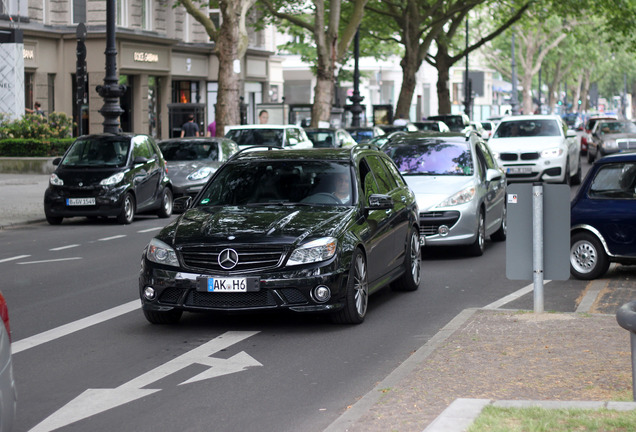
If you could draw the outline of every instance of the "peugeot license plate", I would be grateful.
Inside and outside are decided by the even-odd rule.
[[[88,198],[68,198],[66,201],[67,206],[84,206],[95,205],[96,203],[95,199],[94,197],[90,197]]]
[[[201,277],[197,279],[197,291],[203,292],[228,293],[235,293],[259,291],[259,278],[211,277]]]

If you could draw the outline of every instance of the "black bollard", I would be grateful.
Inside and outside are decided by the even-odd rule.
[[[636,301],[632,301],[621,306],[616,313],[616,318],[619,325],[630,332],[630,340],[632,360],[632,380],[633,398],[636,402]]]

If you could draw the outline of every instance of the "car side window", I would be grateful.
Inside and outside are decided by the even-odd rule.
[[[379,157],[375,156],[370,156],[366,158],[370,167],[376,178],[380,193],[386,194],[397,187],[397,185],[387,171],[385,164],[381,162]]]
[[[388,159],[382,158],[382,160],[385,164],[392,177],[399,187],[405,187],[406,183],[400,173],[395,164],[392,160]]]
[[[486,175],[486,171],[488,167],[487,164],[485,156],[482,149],[481,149],[479,145],[478,144],[475,148],[476,150],[476,154],[478,174],[481,179],[485,179]]]
[[[615,163],[605,165],[598,170],[590,186],[588,194],[591,198],[632,199],[636,198],[636,163]]]
[[[478,147],[481,151],[486,162],[487,168],[489,168],[496,169],[497,165],[497,164],[493,156],[490,151],[483,142],[479,142]]]
[[[365,204],[368,203],[368,199],[370,195],[380,192],[375,178],[366,160],[363,159],[360,163],[359,168],[360,174],[360,178],[362,182],[362,188],[365,198]]]
[[[144,157],[148,159],[152,159],[152,154],[146,140],[144,136],[133,137],[133,157]]]

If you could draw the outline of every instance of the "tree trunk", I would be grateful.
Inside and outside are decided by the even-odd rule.
[[[581,89],[581,99],[582,103],[580,107],[580,112],[583,113],[587,111],[589,107],[588,104],[588,99],[590,83],[591,76],[592,70],[590,69],[585,69],[583,73],[583,81]]]
[[[316,84],[314,90],[314,102],[312,108],[311,127],[318,127],[318,121],[324,121],[329,122],[331,115],[331,109],[333,97],[333,91],[334,83],[332,78],[334,75],[328,71],[318,71]]]
[[[218,94],[215,119],[217,136],[223,136],[226,125],[235,125],[240,123],[239,99],[240,93],[240,74],[234,73],[234,63],[240,61],[238,52],[240,39],[239,30],[239,19],[240,13],[239,2],[220,2],[222,17],[222,22],[219,30],[216,51],[219,59]]]
[[[450,58],[446,47],[442,45],[438,44],[438,51],[435,57],[435,66],[438,72],[437,88],[438,104],[438,114],[451,114],[451,107],[450,90],[448,86],[449,82]]]

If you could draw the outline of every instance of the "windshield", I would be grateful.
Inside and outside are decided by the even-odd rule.
[[[216,142],[202,141],[187,141],[181,140],[179,141],[169,141],[159,143],[160,149],[164,156],[165,160],[170,161],[189,161],[209,159],[214,160],[218,160],[218,145]]]
[[[335,133],[332,131],[315,131],[305,130],[308,137],[312,142],[314,147],[323,148],[334,147],[335,143]]]
[[[71,147],[60,164],[64,166],[109,166],[114,167],[125,166],[127,161],[127,157],[130,147],[130,141],[128,138],[116,137],[100,137],[92,139],[90,138],[76,140]]]
[[[406,145],[401,145],[388,147],[385,151],[393,160],[403,175],[454,175],[469,176],[473,174],[473,162],[469,145],[468,144],[454,143],[436,141]]]
[[[501,123],[495,132],[494,138],[507,138],[547,136],[561,136],[561,131],[559,123],[555,120],[551,119],[533,119],[531,120],[520,120],[506,121]]]
[[[448,116],[432,116],[428,119],[435,120],[439,120],[444,122],[448,126],[451,131],[461,131],[465,127],[463,119],[461,116],[453,115]]]
[[[348,164],[328,161],[304,160],[268,160],[264,161],[236,162],[224,166],[199,197],[197,207],[232,205],[306,204],[311,205],[352,205],[352,177]]]
[[[612,122],[603,122],[599,124],[599,130],[603,133],[609,134],[628,133],[636,133],[636,126],[631,122],[624,122],[614,121]]]
[[[282,147],[283,145],[283,129],[268,129],[264,128],[262,129],[231,129],[226,135],[226,137],[236,142],[240,146],[265,145],[270,145]]]

